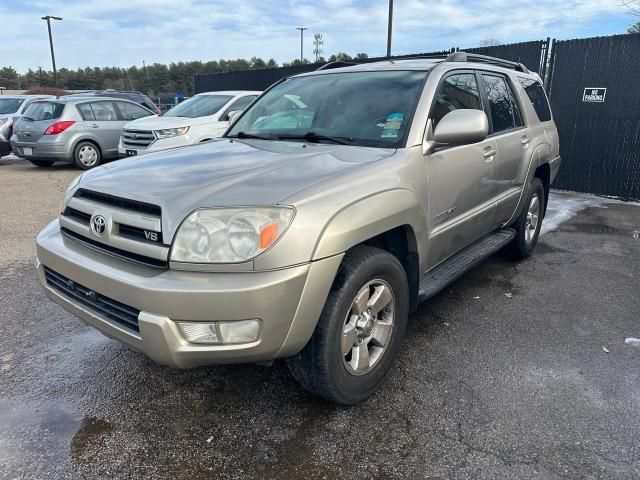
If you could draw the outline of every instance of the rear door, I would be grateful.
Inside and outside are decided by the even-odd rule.
[[[85,120],[85,125],[95,139],[99,144],[104,156],[116,156],[120,133],[126,121],[121,118],[115,105],[115,101],[99,100],[101,101],[92,101],[78,105],[78,108]]]
[[[494,139],[488,138],[484,141],[472,144],[439,148],[426,157],[428,209],[430,232],[429,267],[434,266],[492,230],[493,225],[496,190],[495,186],[496,170],[495,163],[496,143]],[[449,112],[459,109],[483,109],[482,97],[478,78],[473,70],[449,72],[440,82],[430,111],[429,128],[435,129],[439,121]]]
[[[496,171],[497,204],[496,208],[495,227],[501,225],[510,219],[516,208],[525,179],[530,157],[529,143],[531,135],[528,127],[524,125],[521,107],[516,99],[508,76],[493,72],[482,72],[480,74],[487,112],[490,122],[490,137],[497,142]]]

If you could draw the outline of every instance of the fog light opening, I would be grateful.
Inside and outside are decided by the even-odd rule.
[[[183,335],[188,342],[193,344],[224,345],[228,345],[250,343],[258,341],[260,332],[260,320],[243,320],[239,321],[217,322],[176,322]]]

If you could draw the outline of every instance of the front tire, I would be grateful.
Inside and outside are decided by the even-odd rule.
[[[313,335],[302,351],[286,360],[292,375],[304,388],[329,401],[345,405],[351,405],[364,400],[372,394],[385,379],[399,350],[406,328],[408,317],[409,291],[405,271],[396,257],[382,250],[366,246],[357,246],[347,252],[332,287]]]
[[[50,160],[33,160],[29,159],[29,162],[38,167],[43,167],[41,168],[49,167],[53,165],[54,161]]]
[[[516,236],[509,246],[510,253],[514,259],[523,259],[529,257],[533,252],[538,240],[545,209],[545,193],[543,185],[539,178],[534,177],[530,186],[523,209],[513,226],[516,231]]]
[[[82,141],[78,143],[74,149],[74,164],[79,168],[83,170],[94,168],[100,164],[101,160],[101,153],[99,148],[94,143],[86,141]]]

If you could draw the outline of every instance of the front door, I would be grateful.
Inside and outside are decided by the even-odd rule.
[[[441,148],[426,156],[428,209],[428,221],[430,234],[429,267],[433,267],[461,249],[488,233],[492,230],[495,216],[496,174],[496,166],[495,162],[497,147],[495,139],[488,138],[484,141],[474,144]],[[456,71],[447,75],[440,83],[430,114],[429,127],[435,129],[439,121],[449,112],[458,109],[483,109],[477,77],[473,71]]]

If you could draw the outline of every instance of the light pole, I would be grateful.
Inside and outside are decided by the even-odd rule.
[[[308,29],[305,27],[296,27],[297,30],[300,30],[300,60],[302,64],[304,60],[303,53],[303,31]]]
[[[54,79],[54,83],[56,88],[58,87],[57,74],[55,59],[53,43],[52,38],[51,25],[50,20],[64,20],[60,17],[48,15],[40,18],[46,21],[47,23],[49,39],[51,54],[53,67]]]
[[[393,0],[389,0],[388,24],[387,47],[387,57],[391,57],[391,52],[392,34],[392,30],[393,8]]]

